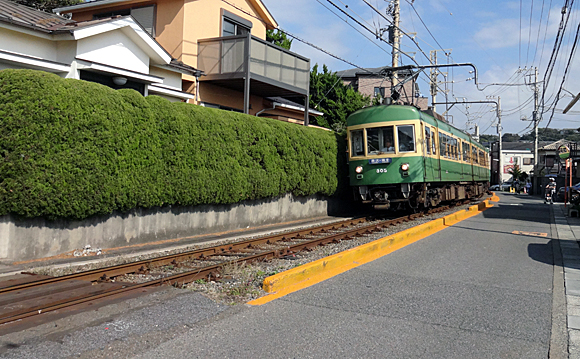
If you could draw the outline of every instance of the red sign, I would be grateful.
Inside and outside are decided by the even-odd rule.
[[[513,165],[504,165],[503,169],[503,173],[505,174],[509,174],[509,171],[515,166]]]

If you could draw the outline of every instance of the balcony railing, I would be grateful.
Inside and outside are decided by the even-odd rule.
[[[251,79],[276,87],[282,88],[295,94],[308,95],[310,63],[308,59],[252,36],[243,35],[209,39],[199,40],[198,47],[198,68],[208,75],[200,80],[204,81],[245,78],[248,72]],[[280,94],[272,93],[273,97]],[[272,92],[272,86],[268,87]]]

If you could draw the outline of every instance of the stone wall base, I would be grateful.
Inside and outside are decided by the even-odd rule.
[[[296,197],[288,195],[279,198],[249,201],[228,205],[210,205],[183,207],[176,206],[152,209],[139,209],[124,213],[116,213],[106,216],[95,216],[81,221],[65,220],[50,221],[40,218],[26,219],[10,215],[0,216],[0,259],[19,261],[53,256],[89,246],[103,249],[218,232],[250,227],[329,215],[337,205],[327,198],[319,197]]]

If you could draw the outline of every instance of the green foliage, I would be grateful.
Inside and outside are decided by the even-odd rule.
[[[267,30],[266,33],[266,41],[270,42],[285,49],[290,50],[291,46],[293,40],[288,38],[286,34],[277,29],[273,30]]]
[[[155,96],[143,97],[134,90],[116,90],[94,83],[62,78],[49,73],[30,70],[1,70],[0,75],[0,205],[0,215],[12,213],[28,217],[45,216],[49,218],[86,218],[93,215],[133,209],[172,205],[226,204],[247,200],[280,196],[289,193],[299,196],[318,194],[331,195],[336,192],[338,184],[339,149],[337,143],[345,144],[331,132],[299,126],[275,120],[169,101]]]
[[[491,135],[483,134],[484,135],[480,135],[480,139],[479,141],[480,143],[484,143],[489,142],[489,143],[498,141],[499,137],[500,136],[495,135]]]
[[[543,128],[538,128],[538,141],[550,141],[554,142],[563,139],[573,142],[580,142],[580,133],[578,133],[578,129],[565,129]],[[533,142],[535,139],[534,131],[530,129],[530,132],[521,136],[517,134],[506,134],[501,137],[504,142],[514,142],[518,141]]]
[[[311,116],[310,123],[331,129],[338,133],[344,133],[346,129],[346,118],[352,113],[371,104],[370,97],[359,93],[349,86],[344,85],[340,77],[329,71],[326,65],[323,65],[323,71],[319,73],[317,63],[313,68],[310,75],[310,107],[324,113],[324,117],[315,118]]]
[[[51,13],[53,9],[77,4],[83,2],[83,0],[13,0],[17,3],[31,7],[35,8],[35,9]]]

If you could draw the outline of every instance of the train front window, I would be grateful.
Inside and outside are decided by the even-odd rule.
[[[397,126],[398,142],[398,146],[399,152],[415,152],[414,125],[405,125],[403,126]]]
[[[364,156],[363,132],[363,131],[364,130],[358,130],[354,131],[350,131],[351,148],[351,156],[353,157],[360,156]]]
[[[367,133],[368,155],[378,155],[388,153],[395,153],[394,142],[394,133],[393,126],[384,126],[386,127],[370,128],[367,129]]]

